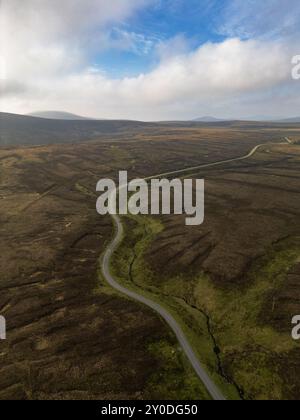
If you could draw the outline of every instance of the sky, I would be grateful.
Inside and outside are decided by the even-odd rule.
[[[95,118],[150,120],[183,120],[210,115],[221,118],[291,117],[300,115],[300,81],[291,79],[292,57],[300,54],[300,0],[41,0],[0,0],[0,111],[25,114],[37,111],[55,110],[66,111]]]

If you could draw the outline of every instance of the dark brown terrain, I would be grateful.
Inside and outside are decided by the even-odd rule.
[[[131,177],[149,175],[243,155],[260,143],[279,143],[286,134],[294,141],[300,139],[298,127],[278,125],[264,127],[238,123],[213,127],[206,125],[185,126],[171,125],[125,130],[121,135],[103,134],[97,140],[75,144],[32,146],[7,146],[0,149],[0,255],[1,266],[0,289],[0,314],[6,316],[8,327],[8,340],[0,343],[0,399],[133,398],[187,398],[194,395],[184,393],[184,388],[199,398],[208,397],[199,384],[186,382],[190,372],[173,336],[164,324],[154,313],[116,294],[102,283],[99,274],[99,258],[112,234],[110,217],[102,218],[95,213],[95,183],[101,178],[116,178],[119,170],[128,170]],[[141,257],[154,274],[146,285],[168,293],[177,286],[170,286],[172,278],[182,273],[182,278],[176,293],[195,306],[201,305],[211,312],[214,327],[223,316],[230,317],[227,311],[220,312],[220,302],[230,301],[231,293],[242,294],[259,280],[266,266],[273,260],[276,267],[269,267],[265,280],[272,282],[273,272],[278,277],[285,268],[284,279],[264,289],[259,314],[253,323],[271,329],[269,346],[263,347],[264,339],[250,341],[241,335],[241,342],[230,344],[230,338],[238,333],[238,318],[223,326],[228,338],[216,331],[220,346],[223,369],[243,387],[246,398],[262,398],[270,396],[263,386],[276,382],[274,398],[299,398],[300,356],[293,343],[281,344],[277,334],[290,335],[290,316],[300,312],[299,265],[294,256],[300,248],[299,201],[300,146],[287,144],[283,146],[268,146],[248,162],[241,162],[195,174],[206,178],[206,220],[204,226],[191,230],[186,228],[181,217],[161,218],[165,229],[153,239]],[[266,355],[261,365],[262,372],[267,369],[268,381],[260,381],[259,389],[249,384],[251,378],[245,379],[260,351]],[[208,301],[197,300],[197,293],[202,290],[194,278],[203,273],[210,278],[212,289]],[[186,289],[191,295],[182,295],[182,281],[189,281]],[[269,365],[276,370],[276,378],[269,378]],[[247,313],[243,313],[240,323],[247,323]],[[249,358],[249,365],[243,367],[244,357]],[[278,376],[285,386],[277,386]],[[279,252],[280,263],[275,261]]]

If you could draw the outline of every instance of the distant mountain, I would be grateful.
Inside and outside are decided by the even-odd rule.
[[[232,121],[255,122],[278,123],[299,123],[300,121],[300,117],[290,118],[282,118],[278,117],[278,118],[270,116],[264,115],[256,115],[258,116],[253,116],[249,117],[232,119]],[[193,122],[214,123],[218,123],[231,121],[230,119],[221,119],[209,116],[205,116],[193,120]]]
[[[205,116],[203,117],[197,118],[192,121],[197,122],[202,122],[207,123],[222,122],[226,120],[222,119],[221,119],[209,116]]]
[[[286,123],[300,123],[300,117],[296,117],[292,118],[285,119],[279,120],[275,122]]]
[[[88,118],[76,115],[71,113],[59,111],[40,111],[42,112],[37,112],[29,114],[29,116],[39,118],[49,119],[58,120],[75,120],[73,121],[80,120],[93,120]]]

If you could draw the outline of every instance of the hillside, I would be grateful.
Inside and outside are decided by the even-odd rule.
[[[0,113],[0,146],[27,145],[37,145],[61,143],[72,143],[94,139],[103,135],[114,135],[121,134],[125,132],[137,130],[145,127],[150,124],[132,121],[114,121],[82,120],[54,120],[4,113]]]
[[[191,122],[181,122],[177,121],[169,122],[146,122],[119,120],[66,120],[38,118],[30,116],[26,116],[4,113],[0,113],[0,146],[11,146],[63,144],[75,143],[103,138],[115,139],[124,136],[131,138],[139,133],[145,135],[150,129],[152,134],[156,131],[156,135],[166,134],[166,130],[171,132],[179,128],[187,130],[199,128],[206,129],[210,127],[215,129],[222,130],[230,128],[237,131],[242,130],[260,131],[262,129],[275,130],[279,133],[285,134],[286,129],[293,129],[298,130],[299,123],[271,123],[239,121]]]

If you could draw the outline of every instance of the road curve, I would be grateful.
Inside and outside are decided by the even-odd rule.
[[[103,255],[101,267],[104,278],[111,287],[130,298],[143,304],[149,307],[159,314],[167,323],[176,335],[178,341],[198,376],[203,383],[213,400],[220,401],[226,401],[225,397],[205,371],[188,341],[183,331],[178,323],[172,315],[167,310],[157,303],[119,284],[113,277],[110,271],[110,261],[112,256],[122,242],[123,234],[123,226],[120,217],[117,215],[111,215],[115,224],[115,236]],[[248,154],[244,156],[202,165],[175,171],[165,173],[145,178],[145,180],[150,180],[154,178],[159,178],[177,174],[181,174],[195,170],[208,168],[238,161],[245,160],[253,156],[260,148],[269,145],[267,144],[262,144],[253,148]],[[275,143],[278,145],[287,143]],[[286,137],[285,140],[289,142]]]

